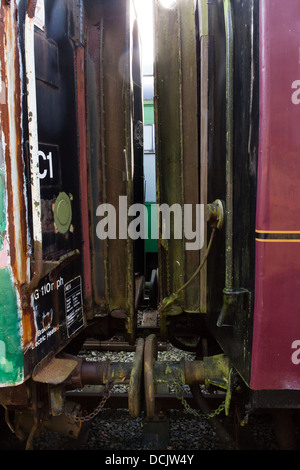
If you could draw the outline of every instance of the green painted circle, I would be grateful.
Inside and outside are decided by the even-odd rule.
[[[55,203],[54,212],[54,218],[55,224],[59,232],[63,234],[68,231],[71,223],[72,217],[72,211],[71,202],[69,196],[65,192],[61,192],[58,196]]]

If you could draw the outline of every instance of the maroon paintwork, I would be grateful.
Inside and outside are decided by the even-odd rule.
[[[300,339],[300,239],[286,240],[290,231],[295,235],[300,234],[300,47],[300,2],[296,0],[260,0],[260,125],[257,202],[257,221],[255,300],[252,360],[250,387],[257,390],[268,389],[300,389],[300,364],[296,341]],[[280,240],[268,240],[260,238],[270,233],[279,235]]]

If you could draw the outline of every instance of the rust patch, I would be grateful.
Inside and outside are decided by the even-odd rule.
[[[28,256],[27,235],[27,214],[24,190],[24,175],[22,119],[22,97],[18,42],[19,32],[17,21],[17,14],[16,0],[9,5],[0,4],[0,49],[1,79],[5,86],[5,99],[0,104],[0,114],[1,118],[0,127],[2,136],[6,169],[7,210],[9,248],[10,262],[19,296],[23,300],[23,287],[27,280],[27,260]],[[33,310],[28,311],[29,305],[26,301],[22,317],[23,329],[23,339],[24,345],[28,345],[34,340],[36,333],[33,316]]]
[[[28,302],[28,296],[23,293],[22,300],[22,316],[23,338],[23,346],[24,354],[32,345],[34,348],[36,341],[36,326],[34,320],[34,311],[32,306]]]
[[[29,0],[28,3],[27,11],[29,18],[33,18],[35,14],[36,4],[37,4],[37,0]]]

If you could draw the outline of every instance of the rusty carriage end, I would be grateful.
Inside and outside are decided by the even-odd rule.
[[[0,257],[0,283],[1,287],[0,302],[1,313],[0,322],[0,348],[1,352],[0,371],[0,386],[11,386],[21,384],[25,377],[23,358],[23,351],[35,343],[36,335],[36,328],[34,322],[33,310],[27,305],[22,312],[23,289],[27,282],[29,274],[28,263],[29,254],[27,226],[27,196],[25,188],[25,171],[23,158],[22,99],[22,89],[19,38],[19,28],[16,21],[17,11],[16,2],[1,3],[0,14],[0,60],[1,68],[0,109]]]
[[[115,203],[120,194],[128,197],[128,204],[141,201],[143,185],[142,170],[143,155],[141,142],[136,142],[134,128],[142,123],[141,75],[139,65],[139,44],[136,19],[133,13],[131,0],[110,2],[22,0],[0,3],[0,293],[0,404],[12,407],[22,403],[22,409],[28,408],[35,427],[43,419],[41,403],[48,397],[48,388],[63,383],[79,360],[55,359],[67,346],[83,342],[86,333],[97,338],[109,335],[117,329],[125,330],[131,343],[135,344],[136,330],[137,297],[143,286],[139,279],[135,285],[135,273],[144,271],[135,252],[141,250],[128,239],[103,241],[95,237],[96,205],[102,203]],[[142,369],[142,346],[133,366],[134,373],[123,381],[131,380],[134,398]],[[134,413],[141,407],[132,398]],[[108,371],[116,379],[118,372]],[[21,400],[18,387],[23,388]]]
[[[13,427],[17,437],[23,440],[27,438],[26,449],[32,449],[34,440],[44,428],[55,431],[73,438],[78,438],[85,423],[91,420],[101,411],[110,395],[111,387],[116,384],[129,385],[128,406],[131,416],[136,417],[140,415],[142,409],[143,369],[144,339],[140,338],[137,342],[135,355],[132,362],[88,361],[82,357],[65,354],[44,361],[36,367],[31,378],[17,396],[17,388],[12,388],[12,398],[5,403],[8,410],[16,404],[21,405],[21,396],[23,406],[15,412],[15,421],[13,426],[6,415],[7,423],[12,430]],[[85,414],[83,409],[78,402],[77,397],[73,400],[68,399],[68,391],[77,391],[77,395],[80,399],[80,391],[84,390],[85,386],[97,386],[102,396],[98,405],[92,412]],[[8,395],[4,394],[6,401]]]

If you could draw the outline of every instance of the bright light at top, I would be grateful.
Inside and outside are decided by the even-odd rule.
[[[176,5],[176,0],[160,0],[161,5],[165,8],[169,9],[173,9]]]
[[[135,0],[135,5],[136,7],[139,26],[142,45],[143,61],[143,67],[145,75],[151,74],[153,70],[153,57],[154,53],[153,48],[153,0]]]

